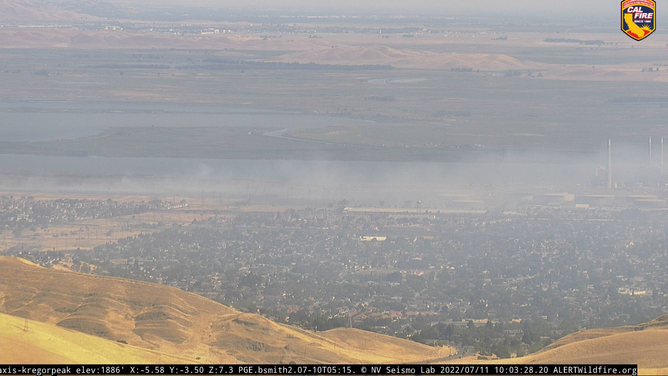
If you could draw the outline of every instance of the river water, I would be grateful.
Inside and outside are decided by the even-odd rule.
[[[266,190],[273,186],[281,186],[284,191],[294,191],[300,187],[319,194],[366,194],[373,196],[375,190],[398,191],[442,191],[450,188],[514,186],[519,185],[590,184],[600,158],[570,163],[532,163],[532,155],[517,155],[481,163],[451,163],[267,160],[226,160],[191,158],[117,158],[95,157],[54,157],[27,155],[6,155],[0,149],[0,172],[13,178],[0,180],[0,189],[42,188],[50,186],[65,190],[133,191],[222,189],[229,186],[243,187],[247,190]],[[269,111],[243,107],[224,107],[208,105],[145,103],[39,102],[0,102],[0,141],[39,141],[65,139],[95,135],[106,129],[121,126],[148,126],[152,125],[179,127],[202,126],[275,127],[283,129],[269,136],[282,137],[284,130],[329,126],[361,125],[363,121],[290,112]]]

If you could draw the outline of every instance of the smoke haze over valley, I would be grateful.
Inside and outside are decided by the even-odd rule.
[[[620,2],[436,1],[158,1],[0,0],[0,363],[297,364],[441,363],[446,364],[637,364],[641,374],[666,374],[668,346],[668,172],[665,165],[664,140],[668,135],[668,35],[660,28],[638,43],[620,31]]]

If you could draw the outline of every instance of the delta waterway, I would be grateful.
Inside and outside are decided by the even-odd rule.
[[[251,184],[287,184],[292,187],[309,185],[316,190],[357,190],[380,185],[405,189],[440,189],[449,186],[464,186],[494,184],[508,185],[527,184],[548,186],[553,183],[588,184],[593,177],[595,168],[600,162],[596,159],[584,163],[532,163],[530,155],[510,155],[501,160],[492,160],[480,163],[449,163],[277,160],[178,158],[90,157],[63,157],[3,154],[0,149],[0,173],[19,174],[32,177],[30,181],[36,185],[40,176],[75,176],[112,177],[117,181],[106,189],[125,189],[119,182],[133,181],[132,189],[140,189],[136,183],[142,179],[170,179],[173,190],[178,186],[191,189],[233,181]],[[92,136],[114,127],[142,127],[151,126],[174,127],[215,126],[226,127],[265,127],[282,128],[267,136],[284,137],[286,130],[305,128],[366,124],[362,120],[314,115],[285,111],[272,111],[235,106],[229,107],[206,105],[146,103],[38,102],[0,102],[0,140],[28,142],[58,140]],[[15,181],[5,181],[0,187],[8,190]],[[69,186],[61,179],[59,183],[75,189],[79,183],[73,181]],[[155,184],[149,184],[146,189],[155,189]],[[173,184],[180,180],[184,184]]]

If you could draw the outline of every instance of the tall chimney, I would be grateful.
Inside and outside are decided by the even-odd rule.
[[[664,173],[664,137],[661,137],[660,148],[660,174],[663,175]]]
[[[649,140],[649,145],[648,149],[649,159],[649,167],[651,170],[652,166],[652,138],[650,135]]]
[[[608,142],[608,151],[607,172],[607,186],[610,190],[612,187],[612,180],[613,182],[612,173],[612,152],[611,139],[609,139]]]

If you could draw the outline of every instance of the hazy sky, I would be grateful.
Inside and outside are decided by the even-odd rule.
[[[527,0],[472,0],[466,1],[454,0],[321,0],[201,0],[210,3],[241,8],[262,6],[274,9],[281,8],[307,8],[311,9],[322,8],[376,9],[383,10],[399,9],[406,10],[424,11],[432,9],[443,12],[452,11],[458,13],[465,11],[502,11],[528,13],[532,11],[541,12],[558,12],[563,13],[570,12],[575,13],[608,11],[618,9],[620,5],[619,0],[589,0],[585,1],[567,0],[552,1],[540,0],[531,1]]]

